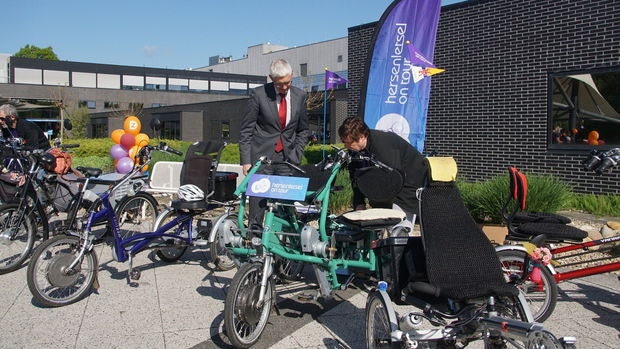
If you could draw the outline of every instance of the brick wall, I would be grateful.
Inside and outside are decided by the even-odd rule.
[[[454,156],[459,164],[460,178],[467,180],[483,180],[506,171],[507,166],[515,165],[527,173],[554,175],[571,184],[577,192],[610,193],[620,194],[620,169],[600,177],[580,169],[580,162],[588,153],[547,150],[548,123],[547,118],[548,77],[550,73],[620,66],[620,0],[473,0],[468,2],[442,8],[433,63],[447,71],[433,77],[430,104],[428,110],[426,148],[438,150],[441,155]],[[349,28],[349,95],[348,116],[356,115],[369,47],[376,23]]]

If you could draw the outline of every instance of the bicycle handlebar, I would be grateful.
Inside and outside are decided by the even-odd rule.
[[[620,163],[620,148],[614,148],[604,152],[597,150],[593,150],[590,154],[588,158],[583,161],[584,169],[590,171],[594,171],[598,174],[601,174]]]

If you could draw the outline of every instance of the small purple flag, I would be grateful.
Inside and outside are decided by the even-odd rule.
[[[408,48],[409,54],[409,58],[411,62],[411,64],[415,66],[428,67],[435,68],[435,65],[432,63],[425,57],[422,54],[419,50],[417,50],[411,42],[407,41],[406,43]]]
[[[337,74],[326,69],[325,74],[325,90],[327,90],[335,87],[341,84],[346,83],[349,81],[346,79],[341,77]]]

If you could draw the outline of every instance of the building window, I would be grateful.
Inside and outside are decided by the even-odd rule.
[[[92,125],[92,138],[105,138],[109,137],[107,124],[101,123],[97,123]]]
[[[161,136],[161,138],[166,139],[170,139],[179,140],[181,139],[180,130],[180,121],[174,120],[165,120],[167,121],[162,121]]]
[[[615,147],[620,146],[620,66],[611,69],[599,70],[591,70],[554,74],[550,76],[549,109],[549,149],[592,149],[592,147]]]
[[[140,111],[143,109],[144,105],[143,103],[138,103],[133,102],[129,103],[128,109],[135,112],[136,111]]]
[[[229,140],[230,136],[230,121],[222,121],[221,124],[221,139],[224,140]]]
[[[85,107],[89,109],[96,109],[96,102],[94,101],[86,100],[82,100],[78,102],[78,107],[83,108],[81,107]]]
[[[343,62],[343,57],[342,55],[338,55],[337,58],[337,62],[339,63]]]
[[[304,64],[300,64],[300,76],[304,77],[308,76],[308,70],[307,63],[302,63]]]
[[[105,101],[104,102],[104,108],[107,109],[119,109],[119,104],[117,102]]]

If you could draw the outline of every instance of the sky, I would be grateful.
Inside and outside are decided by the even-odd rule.
[[[309,1],[235,0],[220,1],[206,0],[13,0],[2,3],[4,36],[0,42],[0,53],[13,55],[26,45],[33,45],[42,48],[52,47],[59,59],[68,61],[174,69],[187,69],[208,66],[210,56],[230,56],[234,59],[244,58],[248,47],[268,42],[289,47],[301,46],[347,36],[349,27],[370,23],[379,19],[392,0],[313,0]],[[442,0],[442,6],[463,0]]]

